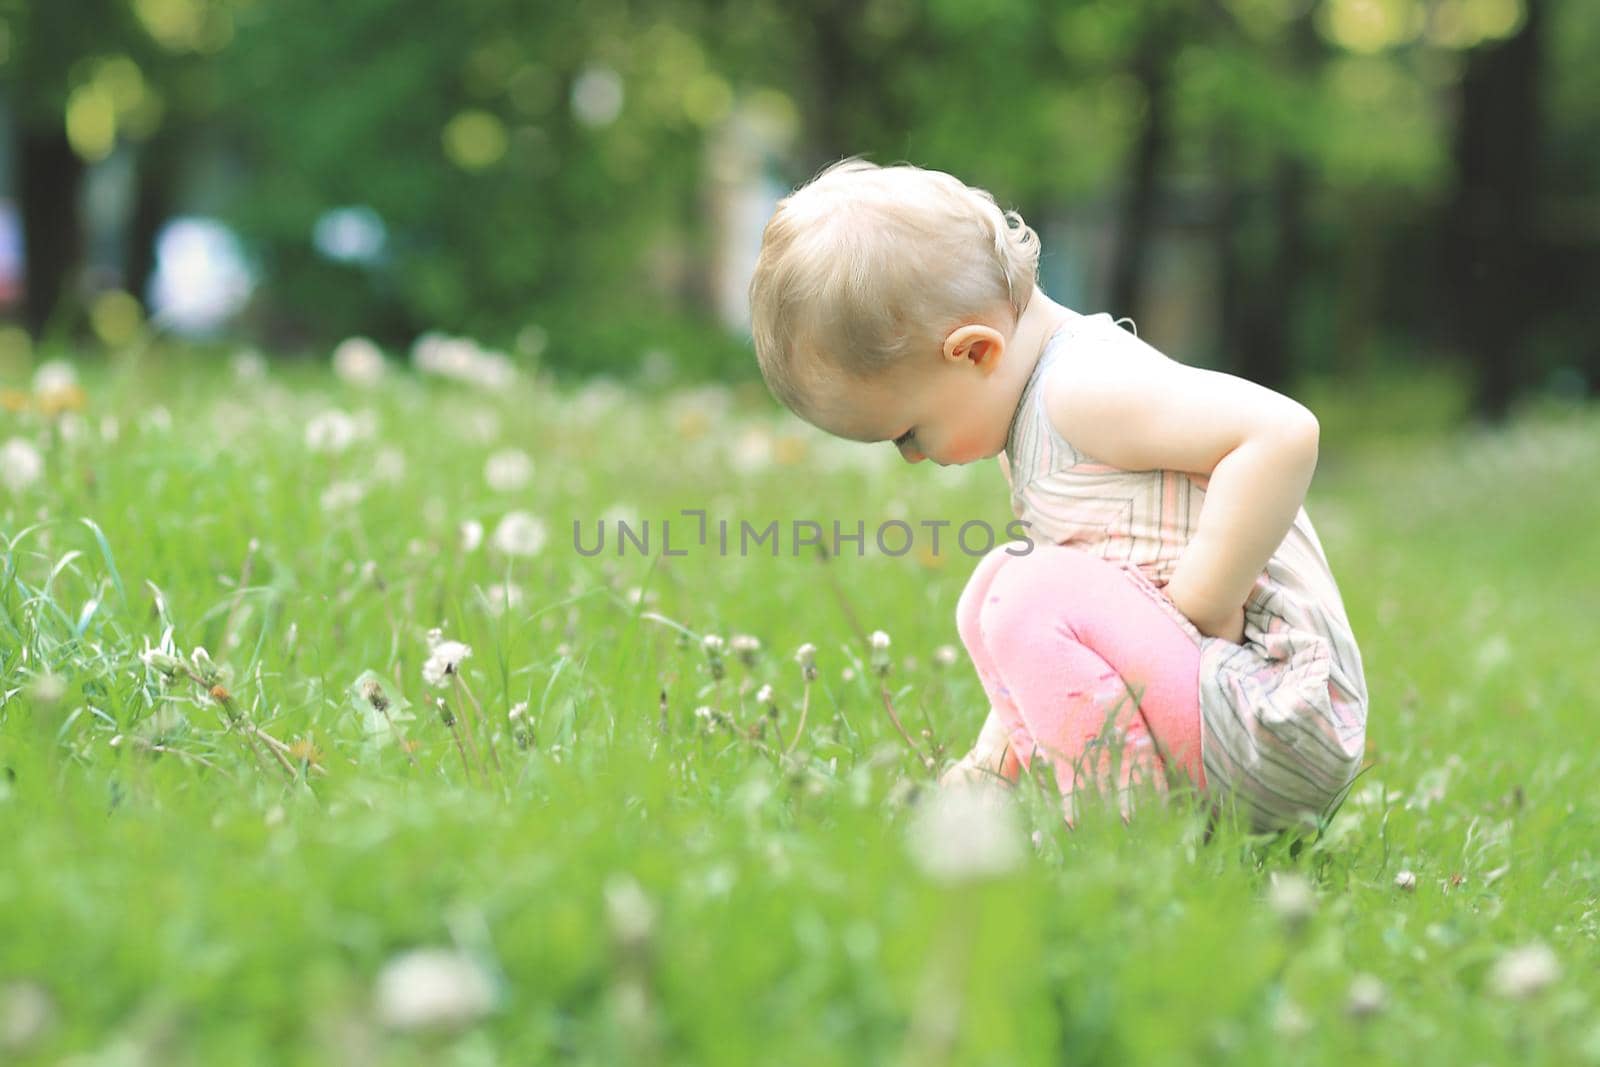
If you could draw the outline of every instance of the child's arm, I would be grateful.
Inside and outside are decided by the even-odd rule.
[[[1130,470],[1170,469],[1209,477],[1195,534],[1173,573],[1165,592],[1201,632],[1241,642],[1244,604],[1259,574],[1283,540],[1302,505],[1317,462],[1319,427],[1313,413],[1292,399],[1238,377],[1178,363],[1130,335],[1124,343],[1116,342],[1054,366],[1045,384],[1047,413],[1058,431],[1076,447],[1097,460]]]

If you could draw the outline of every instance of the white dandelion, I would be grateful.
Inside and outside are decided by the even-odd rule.
[[[547,530],[544,522],[531,514],[521,511],[513,511],[506,514],[497,524],[491,537],[491,545],[497,551],[506,556],[530,557],[538,554],[547,542]]]
[[[343,453],[361,437],[361,425],[352,415],[337,409],[328,409],[313,417],[307,424],[305,430],[305,444],[308,449],[316,453],[334,454]]]
[[[463,1027],[481,1019],[493,1010],[496,998],[494,984],[484,969],[463,953],[446,949],[420,949],[407,952],[390,960],[378,976],[375,994],[377,1016],[384,1026],[398,1030]]]
[[[333,369],[337,377],[346,384],[363,388],[372,388],[382,381],[387,371],[387,364],[381,350],[374,342],[364,337],[351,337],[340,343],[335,349],[332,356]]]
[[[1496,962],[1490,975],[1489,986],[1495,994],[1504,998],[1518,1000],[1532,998],[1561,979],[1562,969],[1556,954],[1546,945],[1535,942],[1506,952]]]
[[[437,688],[445,684],[448,678],[459,673],[461,663],[471,655],[471,648],[462,642],[451,640],[432,640],[433,636],[430,632],[431,647],[429,656],[422,669],[423,680],[430,686]]]
[[[997,877],[1017,868],[1024,857],[1026,836],[1007,791],[978,783],[939,790],[920,808],[908,831],[908,848],[915,863],[932,880],[948,883],[963,883]]]
[[[78,387],[78,376],[74,365],[64,360],[49,360],[39,365],[35,371],[32,381],[32,389],[36,395],[47,397],[73,390]]]
[[[534,475],[534,464],[532,459],[520,449],[504,449],[491,454],[486,461],[484,475],[488,486],[496,492],[509,493],[523,489],[528,485]]]
[[[13,437],[0,446],[0,481],[13,493],[21,493],[39,481],[44,471],[44,463],[42,455],[32,443],[20,437]]]

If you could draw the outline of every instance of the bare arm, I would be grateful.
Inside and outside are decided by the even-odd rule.
[[[1167,469],[1189,472],[1209,478],[1196,532],[1165,590],[1176,606],[1204,633],[1241,641],[1244,604],[1255,581],[1287,533],[1303,502],[1317,462],[1319,426],[1311,412],[1294,400],[1236,376],[1183,365],[1132,336],[1053,367],[1045,386],[1047,414],[1060,433],[1092,458],[1129,470]]]

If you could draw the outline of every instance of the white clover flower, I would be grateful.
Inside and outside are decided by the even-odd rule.
[[[450,640],[440,640],[431,644],[430,654],[422,669],[423,680],[429,685],[436,688],[445,684],[447,678],[458,673],[462,661],[471,655],[470,647],[458,641]]]
[[[488,974],[470,958],[458,951],[443,949],[420,949],[405,953],[390,960],[379,974],[376,985],[376,1011],[382,1024],[392,1029],[457,1028],[476,1022],[494,1009],[496,997],[494,985]]]
[[[459,541],[463,553],[471,553],[481,546],[484,536],[484,529],[481,522],[469,519],[461,522],[458,527]]]
[[[492,547],[504,555],[526,557],[537,555],[547,542],[547,531],[544,522],[531,514],[521,511],[513,511],[506,514],[496,526],[491,538]]]
[[[347,413],[337,409],[329,409],[313,417],[307,424],[305,430],[305,445],[312,452],[331,454],[343,453],[361,437],[361,426],[356,419]]]
[[[934,653],[934,661],[938,666],[946,668],[953,666],[960,660],[958,650],[952,645],[946,644],[938,647]]]
[[[1562,968],[1554,952],[1546,945],[1535,942],[1506,952],[1496,962],[1490,975],[1489,986],[1495,994],[1504,998],[1521,1000],[1531,998],[1561,979]]]
[[[758,705],[765,708],[770,708],[775,706],[776,702],[774,690],[771,684],[765,684],[757,691],[755,699]]]
[[[534,461],[521,449],[504,449],[491,454],[486,461],[484,474],[486,482],[493,491],[506,493],[513,492],[525,488],[532,479],[534,472]]]
[[[1410,892],[1415,890],[1417,883],[1416,875],[1411,870],[1401,870],[1395,877],[1394,883],[1397,888],[1403,891]]]
[[[726,643],[721,636],[714,634],[707,634],[702,639],[702,646],[708,656],[720,656],[726,647]]]
[[[39,481],[44,471],[44,461],[40,452],[31,442],[19,437],[13,437],[0,446],[0,480],[11,493],[21,493]]]
[[[869,644],[872,651],[881,653],[887,651],[890,646],[891,642],[889,635],[884,631],[880,630],[876,630],[869,637]]]
[[[1006,791],[980,783],[938,790],[920,808],[908,831],[908,848],[915,863],[929,878],[946,883],[970,882],[1003,875],[1020,865],[1025,853],[1025,837],[1018,815]]]
[[[337,377],[346,384],[364,388],[371,388],[382,381],[387,371],[387,364],[381,350],[374,342],[364,337],[352,337],[342,342],[335,348],[332,358],[333,368]]]
[[[75,366],[66,360],[49,360],[39,365],[35,371],[32,381],[32,389],[35,394],[46,397],[76,389],[79,381]]]
[[[815,666],[816,645],[808,642],[801,645],[797,650],[794,656],[795,662],[805,671],[813,670]]]

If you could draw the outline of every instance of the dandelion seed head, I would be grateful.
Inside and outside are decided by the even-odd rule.
[[[532,459],[520,449],[504,449],[491,454],[486,460],[484,473],[485,481],[493,491],[504,493],[514,492],[525,488],[533,478],[535,467]]]
[[[1387,990],[1383,983],[1374,975],[1364,973],[1354,976],[1347,993],[1345,1007],[1346,1014],[1351,1018],[1360,1019],[1370,1018],[1384,1011],[1387,1005]]]
[[[351,337],[340,343],[333,352],[332,361],[336,376],[346,384],[362,388],[370,388],[379,384],[387,373],[387,364],[380,348],[366,337]]]
[[[1014,869],[1022,862],[1026,839],[1015,808],[1006,792],[980,783],[938,790],[918,811],[908,831],[908,847],[914,863],[932,880],[947,883],[962,883],[997,877]]]
[[[441,640],[431,647],[429,656],[422,669],[423,680],[429,685],[436,688],[442,686],[449,677],[458,674],[462,661],[471,655],[470,647],[458,641],[450,640]]]
[[[884,631],[880,630],[876,630],[869,636],[869,645],[874,652],[886,652],[890,646],[891,642],[889,635]]]
[[[545,546],[547,539],[547,530],[543,521],[525,511],[513,511],[506,514],[497,524],[491,538],[491,546],[501,554],[514,557],[529,557],[537,555]]]
[[[397,956],[385,965],[376,982],[376,1007],[379,1020],[387,1027],[398,1030],[461,1028],[485,1016],[493,1010],[496,998],[494,986],[488,975],[471,959],[458,951],[442,949],[418,949]]]
[[[1560,962],[1553,950],[1543,943],[1536,942],[1506,951],[1496,962],[1489,977],[1489,988],[1497,995],[1507,999],[1522,1000],[1534,997],[1560,980],[1562,973]]]
[[[1267,895],[1267,902],[1275,914],[1291,929],[1296,929],[1304,925],[1315,912],[1317,904],[1316,894],[1310,882],[1298,874],[1283,872],[1273,872]]]
[[[44,471],[44,460],[38,449],[31,443],[23,438],[13,437],[0,446],[0,480],[11,493],[18,494],[28,489],[39,481]]]

